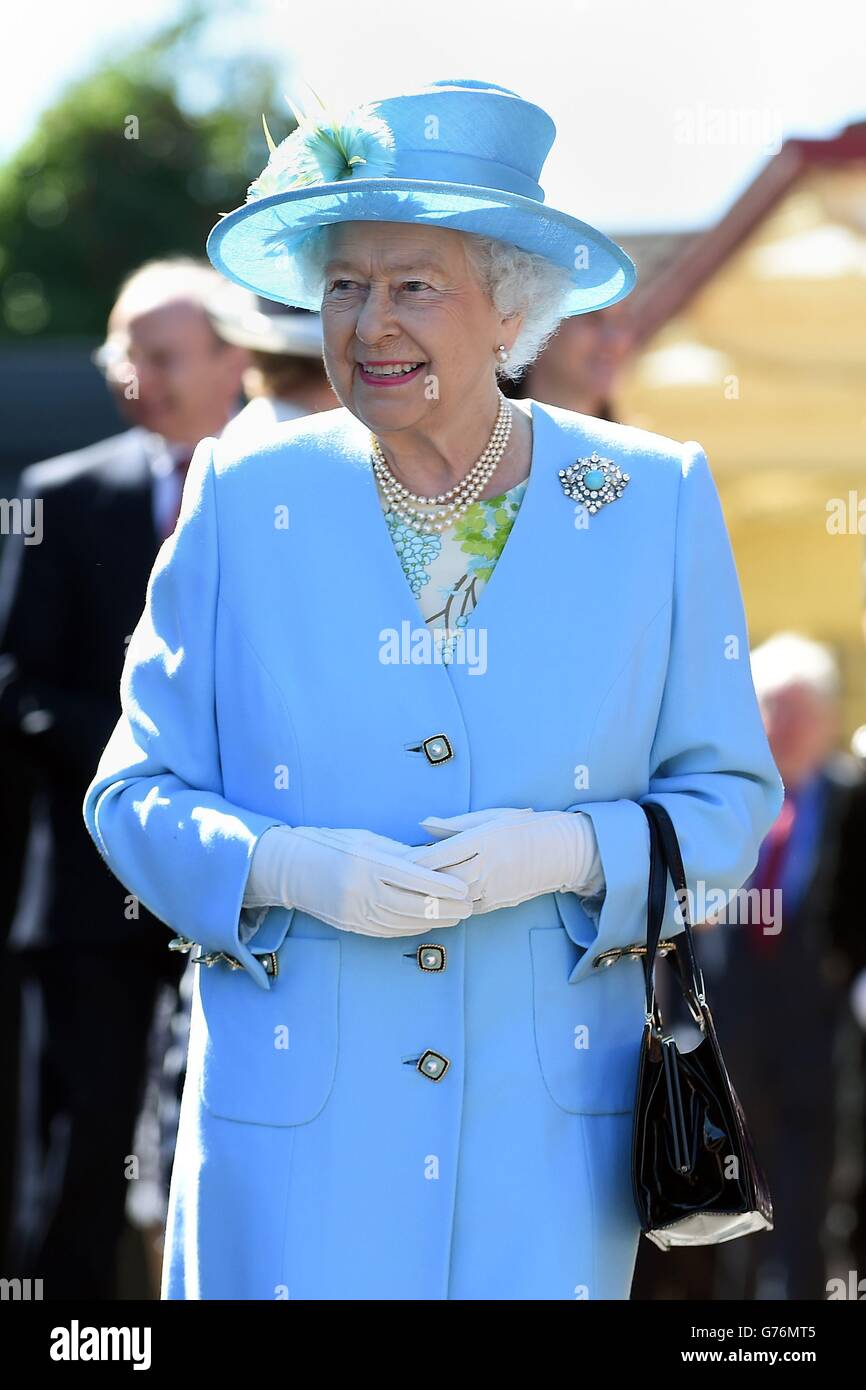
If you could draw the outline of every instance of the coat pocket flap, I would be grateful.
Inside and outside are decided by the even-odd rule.
[[[288,936],[278,953],[278,973],[269,990],[263,992],[245,972],[232,970],[222,963],[203,968],[199,981],[200,1016],[192,1021],[203,1030],[199,1095],[206,1109],[224,1119],[267,1125],[297,1125],[313,1120],[327,1102],[334,1083],[339,1046],[338,1025],[341,943],[335,939]]]
[[[643,1023],[643,972],[635,962],[624,961],[615,969],[600,970],[572,984],[576,946],[562,926],[532,928],[530,935],[533,978],[533,1010],[536,1047],[540,1069],[549,1094],[561,1108],[574,1113],[620,1113],[633,1110]]]

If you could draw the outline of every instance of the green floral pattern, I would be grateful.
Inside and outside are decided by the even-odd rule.
[[[457,521],[440,533],[425,533],[398,519],[392,510],[385,510],[385,519],[404,572],[428,626],[448,632],[467,623],[477,604],[481,591],[491,575],[511,531],[528,483],[528,478],[496,497],[475,502]]]

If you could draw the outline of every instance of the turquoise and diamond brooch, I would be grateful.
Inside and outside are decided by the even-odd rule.
[[[565,469],[559,470],[559,478],[565,494],[581,502],[590,513],[595,513],[603,506],[621,497],[629,481],[629,474],[622,471],[615,462],[593,453],[590,457],[579,458]]]

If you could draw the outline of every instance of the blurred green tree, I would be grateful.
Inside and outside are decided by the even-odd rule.
[[[203,257],[206,234],[223,213],[244,202],[248,185],[268,160],[260,114],[266,113],[277,141],[294,127],[293,119],[270,115],[287,111],[270,60],[259,55],[207,53],[207,29],[214,7],[192,3],[175,23],[71,85],[43,115],[32,136],[0,172],[0,338],[33,339],[36,335],[101,335],[119,281],[134,267],[155,256],[182,253]]]

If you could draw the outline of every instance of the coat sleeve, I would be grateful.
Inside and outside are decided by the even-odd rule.
[[[606,883],[603,893],[583,900],[581,911],[574,894],[558,895],[565,926],[576,943],[587,948],[571,976],[574,981],[589,974],[598,955],[608,949],[645,941],[650,834],[641,802],[654,799],[666,808],[677,831],[692,902],[702,883],[706,893],[740,888],[756,864],[761,842],[781,809],[785,789],[769,748],[752,680],[747,626],[738,577],[717,490],[703,449],[693,441],[684,445],[676,527],[668,668],[652,747],[648,791],[634,800],[581,802],[566,809],[585,812],[593,820]],[[684,930],[670,881],[662,936]]]
[[[161,547],[148,580],[144,609],[128,645],[120,686],[121,713],[84,797],[83,813],[87,829],[112,872],[159,919],[207,951],[223,950],[242,961],[261,987],[270,988],[269,979],[242,939],[241,926],[250,924],[242,905],[252,852],[260,836],[280,819],[249,811],[224,799],[215,704],[215,636],[219,571],[218,535],[212,438],[199,443],[189,467],[176,529]]]

